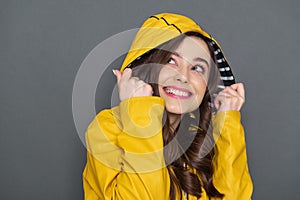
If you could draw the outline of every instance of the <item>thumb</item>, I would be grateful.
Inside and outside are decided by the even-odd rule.
[[[120,71],[116,69],[114,69],[112,70],[117,79],[118,84],[120,80],[122,75]]]

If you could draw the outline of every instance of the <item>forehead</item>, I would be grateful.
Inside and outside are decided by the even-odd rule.
[[[202,39],[198,37],[194,36],[188,36],[190,37],[185,37],[178,47],[175,51],[176,52],[186,59],[191,61],[198,57],[206,59],[208,61],[211,59],[208,47],[205,41]]]

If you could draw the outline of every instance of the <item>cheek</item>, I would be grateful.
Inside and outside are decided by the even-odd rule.
[[[169,78],[171,73],[170,70],[167,68],[169,67],[162,67],[158,76],[159,76],[158,79],[158,83],[159,85],[163,85],[163,84],[168,78],[168,76]]]
[[[195,86],[194,86],[196,94],[197,94],[197,101],[201,103],[201,102],[206,91],[206,87],[207,85],[206,80],[202,79],[194,83]]]
[[[163,90],[160,84],[158,86],[158,94],[161,98],[162,97],[163,91]]]

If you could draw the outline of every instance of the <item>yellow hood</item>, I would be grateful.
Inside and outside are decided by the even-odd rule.
[[[225,86],[233,84],[235,81],[229,65],[217,41],[206,32],[196,23],[191,19],[187,17],[177,14],[167,13],[162,13],[150,17],[145,21],[138,32],[124,61],[122,65],[121,70],[122,72],[126,67],[130,67],[130,65],[134,60],[138,60],[141,56],[150,50],[178,36],[187,32],[197,32],[203,35],[214,49],[217,63],[220,73],[220,77],[223,82]]]

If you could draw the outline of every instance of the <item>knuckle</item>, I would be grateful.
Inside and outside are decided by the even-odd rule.
[[[243,105],[245,103],[245,99],[242,99],[241,103],[242,101]]]

